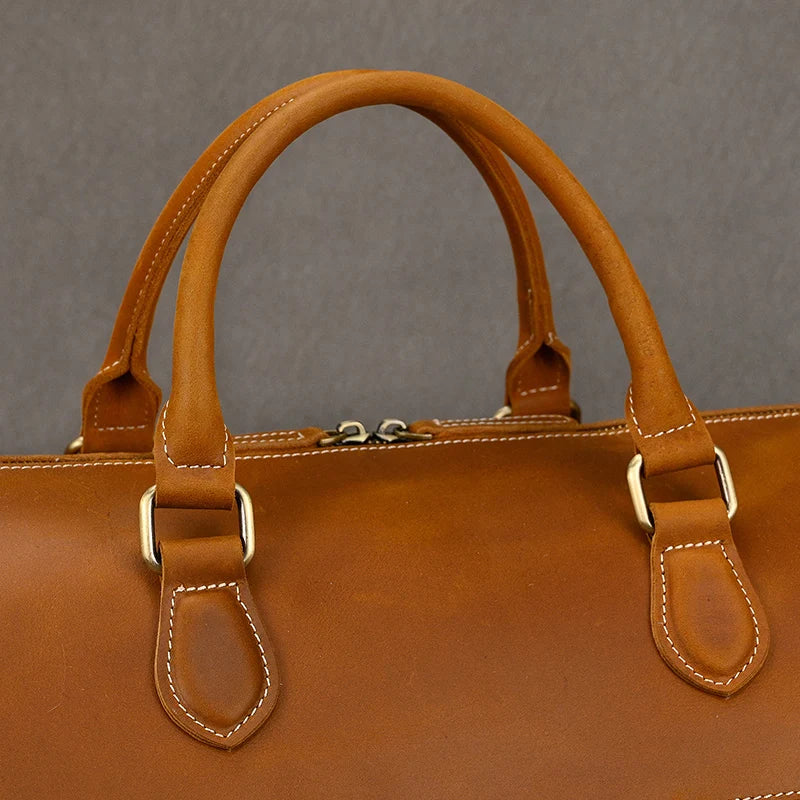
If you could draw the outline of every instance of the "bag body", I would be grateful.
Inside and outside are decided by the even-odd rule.
[[[796,621],[800,559],[795,461],[800,439],[800,405],[700,413],[680,390],[648,302],[612,231],[577,181],[527,128],[483,97],[443,79],[403,72],[352,71],[325,75],[288,87],[247,112],[212,145],[173,195],[146,244],[123,302],[105,364],[84,393],[82,440],[67,455],[2,458],[0,472],[5,557],[0,563],[3,716],[7,737],[0,773],[0,797],[17,798],[261,796],[284,798],[642,798],[726,800],[800,796],[800,761],[795,753],[800,641]],[[510,363],[503,415],[469,420],[394,421],[372,435],[346,424],[336,431],[309,428],[235,436],[224,426],[213,373],[213,298],[219,262],[239,207],[268,164],[305,129],[336,112],[386,101],[424,111],[466,150],[496,197],[514,245],[520,315],[520,347]],[[501,149],[536,181],[574,230],[606,290],[633,369],[623,421],[582,425],[569,396],[569,351],[555,334],[541,251],[527,204]],[[155,303],[173,256],[194,221],[179,288],[172,395],[165,406],[146,370],[145,353]]]

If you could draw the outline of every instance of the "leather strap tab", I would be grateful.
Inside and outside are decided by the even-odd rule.
[[[655,526],[651,554],[651,625],[657,647],[665,661],[681,678],[710,693],[729,696],[744,687],[761,669],[769,648],[769,633],[766,617],[757,594],[746,573],[734,542],[724,503],[719,499],[650,504]]]
[[[230,750],[251,736],[266,720],[276,704],[279,683],[274,656],[249,589],[243,562],[241,542],[236,535],[166,541],[161,543],[162,581],[159,627],[155,663],[156,686],[162,705],[173,722],[193,737],[213,746]]]

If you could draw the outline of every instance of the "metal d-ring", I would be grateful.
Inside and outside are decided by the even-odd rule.
[[[637,520],[642,528],[651,536],[654,531],[654,522],[644,490],[643,484],[644,472],[644,463],[642,455],[637,453],[630,461],[627,471],[627,480]],[[715,446],[715,468],[723,499],[726,505],[728,520],[733,519],[738,509],[738,500],[728,460],[724,452],[719,448]]]
[[[143,493],[139,505],[140,536],[142,555],[148,566],[156,572],[160,572],[162,567],[155,531],[154,517],[156,489],[155,484]],[[235,496],[239,517],[239,532],[242,543],[244,564],[247,565],[253,557],[255,550],[254,519],[252,501],[249,494],[238,482],[235,486]]]

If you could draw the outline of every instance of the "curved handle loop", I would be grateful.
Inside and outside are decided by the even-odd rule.
[[[649,300],[618,238],[589,195],[551,149],[520,121],[485,97],[452,81],[424,74],[398,71],[346,74],[333,83],[312,87],[284,110],[281,129],[258,129],[242,146],[210,192],[200,212],[188,246],[180,279],[174,334],[172,395],[158,422],[159,437],[154,451],[158,505],[182,507],[231,508],[234,495],[234,453],[218,400],[214,368],[214,296],[224,248],[239,211],[253,186],[272,162],[294,139],[316,124],[348,109],[387,103],[417,107],[458,119],[496,144],[539,186],[576,236],[602,284],[631,365],[632,380],[625,417],[637,450],[643,455],[646,476],[714,463],[714,447],[703,420],[683,393],[668,354]]]
[[[153,447],[153,429],[162,394],[147,370],[146,353],[155,311],[163,284],[180,246],[215,181],[239,147],[258,127],[279,122],[287,107],[309,89],[341,80],[345,75],[366,74],[366,69],[324,74],[298,82],[262,100],[234,121],[207,149],[184,178],[160,214],[140,254],[119,310],[102,369],[87,384],[84,391],[81,432],[84,452],[149,452]],[[556,336],[550,294],[541,246],[525,193],[505,157],[494,145],[465,124],[444,115],[421,108],[413,108],[450,135],[477,168],[497,202],[509,234],[516,269],[519,316],[519,345],[507,371],[505,400],[515,414],[570,413],[570,351]]]

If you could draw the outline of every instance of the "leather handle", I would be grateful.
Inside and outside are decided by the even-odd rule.
[[[219,405],[214,370],[214,296],[224,248],[242,204],[258,179],[283,149],[310,127],[343,111],[369,105],[389,103],[419,107],[456,118],[494,142],[539,186],[576,236],[602,284],[633,372],[625,417],[636,447],[642,453],[647,476],[715,462],[714,446],[703,421],[681,389],[649,300],[624,250],[605,217],[565,165],[531,130],[495,103],[457,83],[424,74],[397,72],[345,74],[336,81],[312,88],[284,111],[281,129],[258,129],[242,146],[207,196],[190,239],[180,279],[174,334],[172,395],[161,415],[154,454],[157,479],[157,499],[160,506],[230,508],[234,494],[234,452]]]
[[[243,114],[214,141],[187,174],[162,211],[138,259],[121,304],[103,366],[85,387],[82,414],[83,452],[148,452],[152,449],[155,418],[161,402],[161,391],[149,375],[146,362],[147,345],[160,292],[175,256],[211,187],[239,146],[261,125],[279,123],[282,112],[308,89],[338,79],[344,74],[363,74],[368,71],[333,72],[305,80],[269,96]],[[494,196],[508,230],[517,274],[519,318],[519,345],[507,372],[505,401],[515,414],[570,413],[570,352],[555,333],[550,293],[540,241],[525,193],[501,151],[467,125],[438,113],[415,108],[451,137],[475,165]]]

